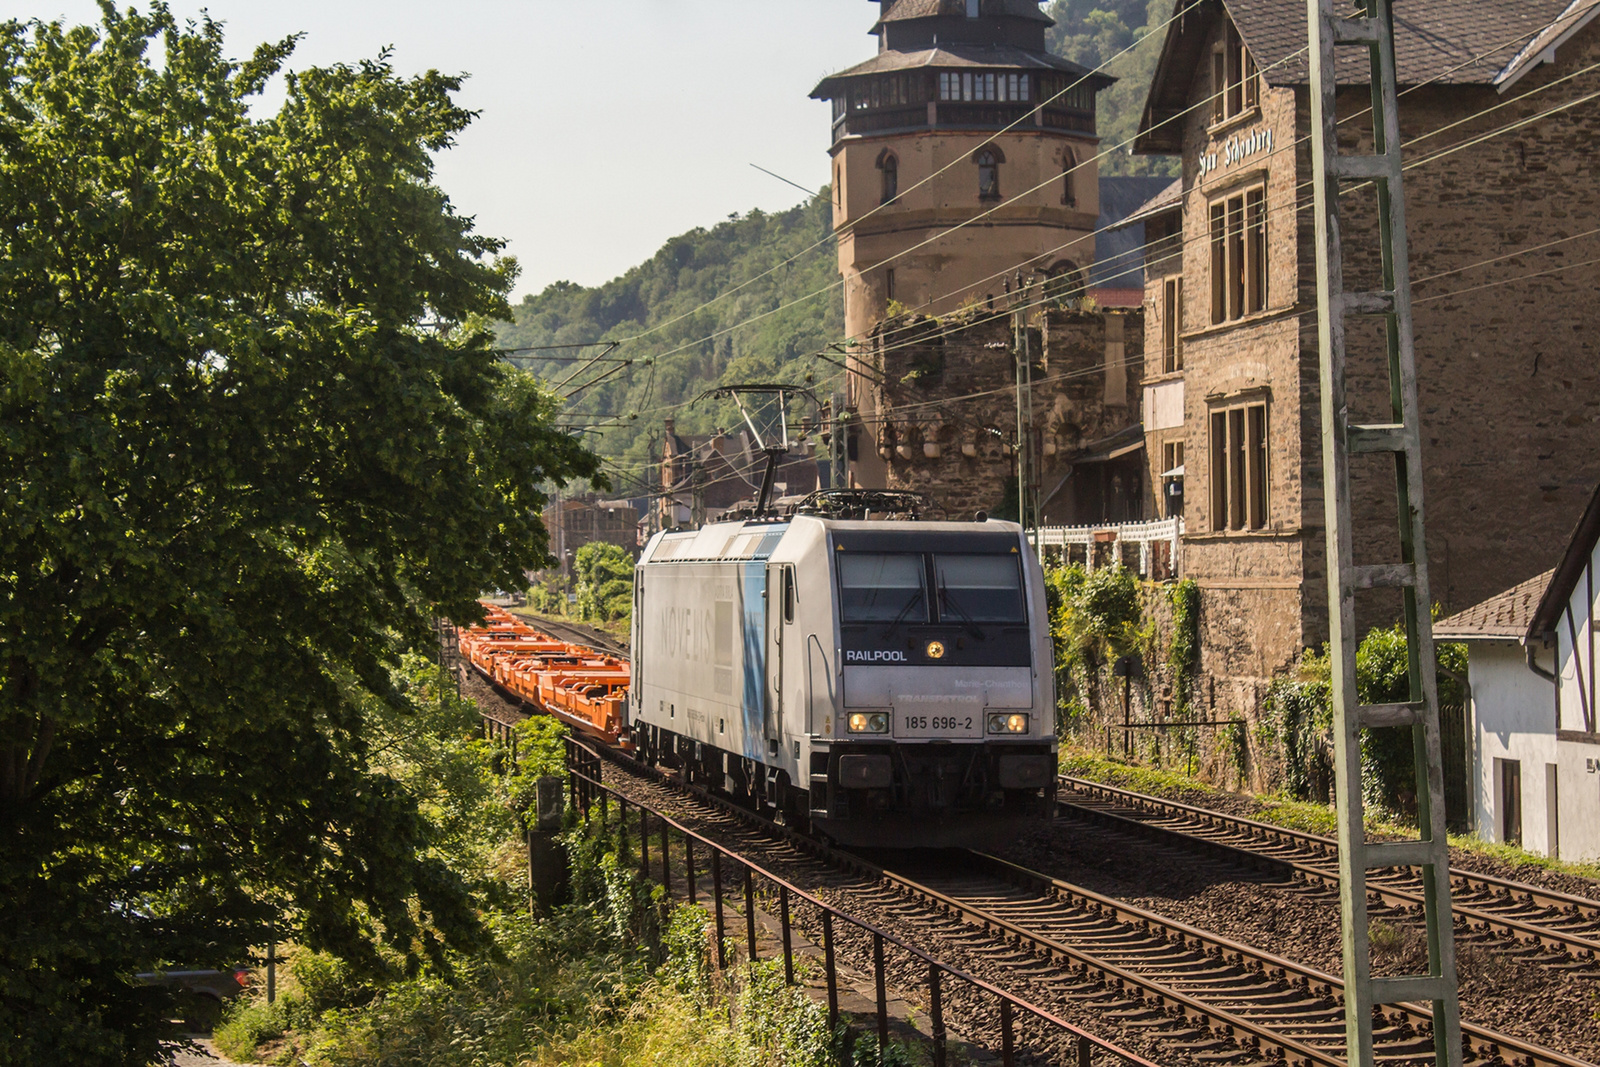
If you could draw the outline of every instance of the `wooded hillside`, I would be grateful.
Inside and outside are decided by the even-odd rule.
[[[501,341],[510,348],[626,341],[611,358],[635,360],[634,364],[596,363],[580,371],[566,392],[611,371],[616,373],[575,395],[569,407],[574,424],[601,427],[596,446],[624,471],[614,479],[618,495],[643,495],[651,454],[658,455],[663,416],[673,414],[679,432],[702,433],[739,424],[728,403],[685,404],[718,381],[809,382],[825,398],[840,368],[820,358],[800,359],[843,337],[843,317],[827,190],[787,212],[736,214],[711,229],[696,229],[670,240],[652,259],[595,289],[562,282],[525,298],[515,309],[516,321],[501,328]],[[1045,9],[1057,21],[1048,38],[1052,51],[1093,69],[1149,32],[1160,34],[1175,0],[1052,0]],[[1133,136],[1159,52],[1157,40],[1112,61],[1108,69],[1121,80],[1099,97],[1099,127],[1104,149],[1121,145]],[[517,359],[555,383],[581,365],[572,361],[601,351],[575,348],[519,353]],[[1121,148],[1100,161],[1102,174],[1162,174],[1171,171],[1175,161],[1131,156]]]

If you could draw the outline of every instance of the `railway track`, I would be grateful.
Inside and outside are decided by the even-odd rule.
[[[1058,807],[1066,816],[1144,837],[1177,842],[1224,855],[1242,864],[1274,864],[1306,882],[1339,891],[1337,842],[1326,837],[1282,828],[1072,777],[1062,777]],[[1510,938],[1524,946],[1529,960],[1557,969],[1600,977],[1600,901],[1452,867],[1451,878],[1455,920],[1470,936]],[[1369,873],[1368,888],[1372,901],[1401,909],[1422,908],[1420,879],[1405,869]]]
[[[630,655],[628,646],[609,637],[590,627],[573,624],[541,615],[524,614],[517,612],[518,616],[559,639],[592,648],[604,653],[626,659]]]
[[[767,841],[776,836],[801,846],[801,861],[817,863],[856,882],[855,899],[903,928],[917,928],[919,943],[947,945],[966,966],[1021,995],[1073,1005],[1128,1032],[1145,1034],[1188,1062],[1279,1063],[1295,1067],[1338,1067],[1343,1064],[1342,982],[1339,978],[980,853],[961,853],[896,871],[865,863],[861,857],[827,849],[699,791],[687,791],[671,779],[637,769],[625,757],[612,761],[621,772],[646,775],[655,788],[668,788],[761,830]],[[1381,1057],[1395,1065],[1432,1063],[1431,1012],[1422,1004],[1385,1006],[1376,1032]],[[1463,1029],[1467,1063],[1527,1067],[1587,1067],[1582,1060],[1468,1023]],[[863,871],[870,876],[870,889],[859,888]]]
[[[958,870],[917,876],[885,871],[883,881],[1012,946],[1027,946],[1033,956],[1060,964],[1058,982],[1068,996],[1102,996],[1108,987],[1129,995],[1132,1002],[1108,1013],[1137,1026],[1163,1030],[1165,1043],[1209,1060],[1225,1054],[1225,1043],[1285,1064],[1330,1067],[1344,1063],[1343,989],[1339,978],[980,853],[972,853]],[[1422,1004],[1386,1005],[1374,1033],[1379,1056],[1389,1063],[1433,1063],[1431,1012]],[[1470,1024],[1463,1024],[1466,1063],[1575,1067],[1584,1061]]]

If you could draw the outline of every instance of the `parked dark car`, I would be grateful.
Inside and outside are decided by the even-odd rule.
[[[193,1033],[210,1033],[219,1022],[225,1002],[248,990],[251,980],[248,968],[239,966],[225,970],[173,970],[140,974],[136,977],[146,985],[170,987],[178,993],[183,1013],[182,1019],[185,1029]]]

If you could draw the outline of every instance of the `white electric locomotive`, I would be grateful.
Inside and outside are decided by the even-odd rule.
[[[930,847],[985,843],[1052,817],[1057,759],[1052,661],[1042,572],[1019,526],[1004,522],[847,521],[803,514],[660,533],[649,542],[636,568],[630,720],[633,740],[648,760],[683,769],[687,777],[844,844],[883,847]]]

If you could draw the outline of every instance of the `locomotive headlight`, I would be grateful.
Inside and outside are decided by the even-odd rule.
[[[1026,733],[1029,728],[1029,715],[1025,713],[999,713],[989,715],[987,719],[987,732],[993,734],[1010,734]]]
[[[878,712],[862,713],[864,712],[851,713],[848,719],[848,728],[851,733],[871,733],[880,734],[888,732],[889,720],[887,713]]]

